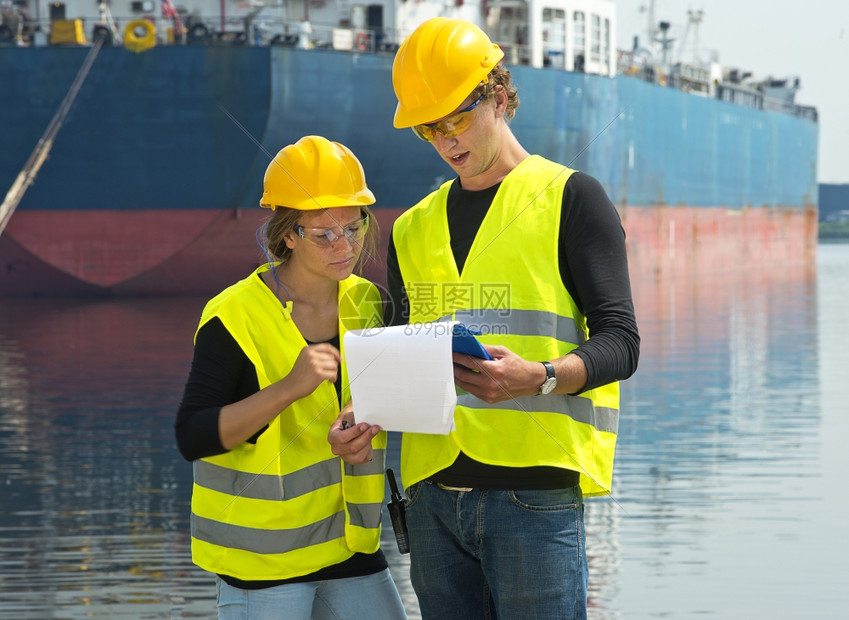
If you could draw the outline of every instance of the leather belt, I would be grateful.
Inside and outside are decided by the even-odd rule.
[[[475,489],[472,487],[457,487],[445,485],[441,483],[437,483],[438,487],[444,490],[459,492],[470,492]]]

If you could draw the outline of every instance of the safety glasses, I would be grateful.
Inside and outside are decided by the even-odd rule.
[[[412,128],[413,132],[421,139],[427,142],[432,142],[437,132],[447,138],[454,137],[461,134],[467,130],[474,120],[473,111],[486,96],[484,93],[474,102],[466,108],[454,114],[435,123],[415,125]]]
[[[369,216],[367,215],[360,219],[352,222],[345,226],[339,226],[326,228],[322,227],[304,227],[296,224],[293,228],[299,237],[308,241],[319,247],[326,248],[330,248],[343,236],[351,243],[362,240],[368,230],[369,222]]]

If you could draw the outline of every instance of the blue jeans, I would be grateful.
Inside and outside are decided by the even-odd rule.
[[[362,620],[366,618],[377,618],[389,620],[406,620],[407,616],[396,587],[388,569],[377,573],[361,577],[289,584],[256,590],[246,590],[230,586],[219,578],[217,582],[218,598],[218,612],[220,620],[345,620]]]
[[[412,485],[408,491],[410,498],[406,511],[410,542],[411,581],[419,601],[423,619],[542,619],[546,620],[585,619],[588,576],[583,519],[583,498],[579,487],[565,489],[500,491],[486,490],[454,491],[426,481]]]

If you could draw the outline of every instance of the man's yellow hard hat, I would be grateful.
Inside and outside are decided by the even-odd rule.
[[[398,103],[394,118],[394,127],[401,128],[432,122],[448,115],[460,105],[505,55],[478,26],[465,20],[436,17],[423,22],[404,40],[395,57],[392,74],[393,84]]]

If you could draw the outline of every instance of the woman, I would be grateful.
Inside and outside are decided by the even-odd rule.
[[[342,431],[341,419],[354,423],[347,376],[340,349],[345,330],[370,327],[380,324],[380,296],[373,284],[352,274],[355,265],[373,247],[377,229],[367,206],[375,202],[357,158],[343,145],[309,135],[281,150],[267,168],[261,205],[274,211],[263,228],[264,248],[269,260],[250,276],[223,291],[205,306],[195,338],[194,358],[175,426],[179,450],[195,466],[191,522],[193,562],[217,575],[219,619],[406,618],[403,607],[380,547],[380,514],[384,493],[383,469],[386,433],[364,424]],[[332,454],[326,437],[332,424],[334,433],[349,433],[360,465],[347,464]]]

